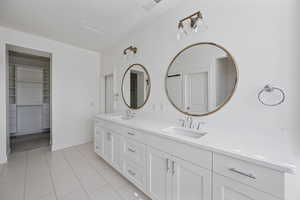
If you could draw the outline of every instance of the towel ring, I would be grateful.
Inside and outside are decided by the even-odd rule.
[[[281,89],[277,87],[274,87],[270,85],[266,85],[258,94],[258,99],[263,105],[270,106],[277,106],[281,104],[285,101],[286,96],[284,91]],[[264,92],[268,92],[269,93],[275,91],[275,90],[280,92],[282,97],[280,101],[276,103],[272,104],[269,104],[263,101],[261,97]]]

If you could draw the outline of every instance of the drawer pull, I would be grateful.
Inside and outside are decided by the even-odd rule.
[[[230,168],[229,171],[242,175],[252,179],[256,179],[256,177],[254,175],[243,172],[234,168]]]
[[[135,136],[135,134],[130,132],[128,132],[128,135]]]
[[[128,173],[133,176],[137,175],[135,174],[137,173],[135,173],[130,170],[128,170]]]
[[[128,147],[128,151],[131,151],[129,152],[135,153],[136,151],[136,150],[129,148]]]
[[[168,173],[170,169],[169,164],[169,159],[166,159],[166,167],[167,173]]]
[[[176,174],[175,173],[175,161],[172,161],[172,175]]]
[[[111,133],[107,132],[107,140],[110,141],[111,141]]]

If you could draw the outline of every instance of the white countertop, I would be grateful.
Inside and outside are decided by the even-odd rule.
[[[100,114],[95,117],[98,119],[105,120],[119,124],[151,134],[177,141],[192,146],[208,150],[257,164],[279,171],[289,173],[295,173],[296,167],[291,161],[291,155],[286,147],[284,140],[279,134],[275,136],[271,134],[259,134],[252,132],[230,131],[222,130],[215,128],[209,128],[205,131],[209,133],[198,139],[190,138],[172,134],[162,131],[162,129],[172,126],[177,126],[173,123],[149,119],[145,119],[138,117],[128,120],[123,120],[120,118],[115,118],[110,114]]]

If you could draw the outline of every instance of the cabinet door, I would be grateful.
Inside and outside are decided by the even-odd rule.
[[[171,174],[170,172],[171,168],[171,163],[170,156],[167,154],[151,148],[148,148],[147,153],[147,190],[151,198],[155,200],[171,200],[171,193],[170,195],[172,183],[171,182]]]
[[[104,144],[103,145],[104,130],[101,128],[96,126],[95,128],[94,143],[94,149],[97,154],[101,156],[103,156],[103,152]]]
[[[213,200],[279,200],[276,198],[263,192],[257,191],[257,190],[253,188],[225,177],[220,175],[214,174],[213,183]]]
[[[175,158],[172,162],[172,181],[173,185],[172,190],[172,200],[211,200],[211,171],[185,161]]]
[[[123,161],[122,154],[122,150],[124,145],[124,141],[121,135],[114,133],[112,133],[113,143],[113,165],[118,171],[122,172],[122,166]]]
[[[104,147],[103,158],[108,162],[111,164],[113,164],[113,159],[114,153],[113,155],[114,149],[114,134],[113,136],[112,132],[106,130],[104,133],[104,140],[103,138]]]
[[[124,173],[125,177],[127,177],[132,183],[143,191],[145,191],[146,187],[146,173],[145,168],[140,166],[141,165],[136,165],[136,163],[132,162],[133,161],[125,158],[124,163]]]

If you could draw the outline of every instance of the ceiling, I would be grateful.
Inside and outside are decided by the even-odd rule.
[[[100,51],[113,45],[132,30],[155,18],[177,4],[181,0],[163,0],[157,4],[154,3],[155,0],[0,0],[0,25],[49,38],[83,48],[93,50]]]

